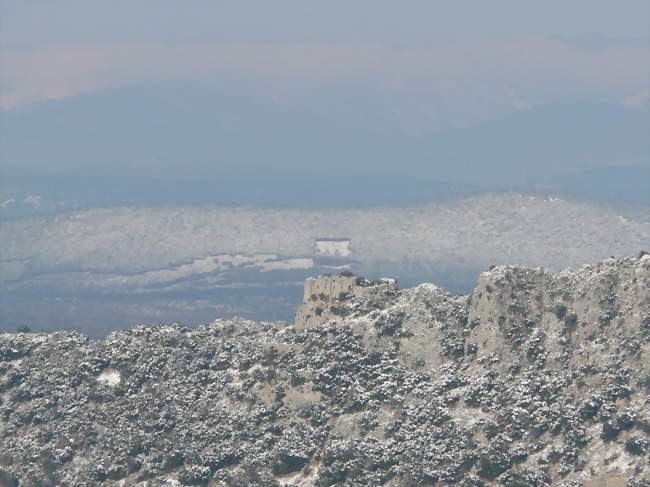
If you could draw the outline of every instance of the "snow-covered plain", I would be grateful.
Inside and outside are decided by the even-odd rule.
[[[343,267],[373,277],[383,275],[399,278],[402,284],[410,285],[429,280],[459,292],[469,292],[479,271],[493,265],[509,263],[558,269],[595,261],[612,256],[628,256],[650,247],[650,224],[647,208],[618,208],[586,201],[574,201],[547,196],[508,193],[482,195],[443,202],[404,207],[333,210],[276,209],[245,207],[185,207],[151,208],[129,207],[101,208],[7,222],[0,226],[0,290],[5,295],[18,292],[23,300],[35,290],[51,299],[62,292],[78,301],[74,306],[82,306],[85,294],[116,295],[165,295],[166,307],[180,292],[184,293],[182,308],[187,317],[188,295],[225,288],[238,289],[242,297],[252,288],[261,297],[259,289],[299,288],[305,277]],[[250,315],[260,303],[228,304],[231,312],[261,320],[261,315]],[[300,291],[284,296],[282,316],[288,318]],[[318,243],[326,236],[341,247],[332,257]],[[225,305],[219,296],[195,296],[215,306]],[[3,322],[12,321],[20,314],[0,315]],[[265,301],[265,316],[275,306]],[[142,308],[161,307],[149,300]],[[15,323],[0,325],[11,330]],[[165,321],[165,313],[155,315]],[[8,297],[4,304],[13,305]]]
[[[316,253],[315,240],[324,234],[349,237],[355,260],[399,262],[405,260],[473,262],[491,264],[513,262],[559,268],[593,261],[611,255],[629,255],[650,244],[650,222],[624,218],[614,209],[581,202],[514,194],[486,194],[457,201],[408,207],[349,210],[312,210],[221,207],[131,208],[126,207],[94,209],[51,217],[5,222],[0,229],[0,261],[4,263],[26,262],[30,265],[21,274],[34,274],[75,270],[132,274],[149,272],[189,264],[201,273],[203,264],[200,260],[226,254],[248,256],[271,254],[288,257],[310,257]]]

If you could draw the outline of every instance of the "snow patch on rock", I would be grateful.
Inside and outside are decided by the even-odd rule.
[[[109,368],[105,370],[97,377],[97,381],[105,385],[112,387],[116,385],[121,381],[121,377],[120,372],[114,369]]]

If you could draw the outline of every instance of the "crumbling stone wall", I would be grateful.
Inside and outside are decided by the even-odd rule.
[[[343,274],[341,275],[324,275],[307,279],[304,286],[303,304],[299,309],[294,320],[295,326],[302,328],[321,323],[341,315],[345,310],[348,301],[358,298],[382,302],[399,290],[394,279],[379,279],[371,281],[353,275]]]
[[[314,278],[310,278],[305,281],[303,303],[317,300],[311,297],[315,295],[320,303],[326,302],[330,303],[338,298],[341,293],[350,293],[357,282],[357,276],[347,276],[339,275],[335,276],[329,275],[325,275]]]

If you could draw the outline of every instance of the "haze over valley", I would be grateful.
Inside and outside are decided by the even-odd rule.
[[[76,328],[95,336],[136,323],[181,321],[197,324],[216,316],[290,321],[302,298],[303,279],[320,273],[350,271],[370,277],[391,276],[405,286],[431,281],[454,292],[471,292],[479,273],[492,265],[511,263],[556,269],[581,265],[611,256],[633,255],[650,246],[650,222],[645,207],[566,199],[536,194],[492,193],[412,206],[351,209],[307,209],[200,206],[148,208],[144,207],[108,207],[6,221],[0,230],[2,282],[2,328],[9,331],[25,324],[35,329]]]
[[[588,263],[611,256],[630,256],[649,246],[650,182],[650,111],[642,92],[644,68],[632,63],[640,48],[634,42],[610,43],[609,51],[595,51],[563,41],[544,39],[539,49],[559,49],[576,61],[598,65],[610,62],[602,52],[628,56],[628,76],[596,86],[579,77],[568,83],[582,93],[558,90],[548,78],[543,87],[527,85],[521,78],[502,85],[481,62],[471,68],[486,84],[470,80],[464,89],[448,89],[433,83],[436,73],[400,66],[401,83],[394,80],[391,65],[417,55],[427,67],[460,47],[451,45],[439,51],[399,49],[382,52],[390,61],[376,72],[350,77],[340,50],[331,51],[333,76],[325,78],[314,66],[303,66],[312,76],[298,79],[280,78],[265,70],[244,76],[222,70],[201,72],[182,80],[171,76],[76,90],[64,96],[53,95],[29,69],[14,72],[35,94],[0,111],[1,182],[0,187],[0,328],[10,331],[25,325],[33,329],[77,328],[95,337],[138,323],[182,321],[194,325],[236,315],[258,320],[291,320],[301,299],[302,281],[312,275],[350,271],[370,277],[392,276],[405,286],[431,281],[453,292],[471,292],[479,273],[492,265],[512,263],[556,269]],[[489,48],[515,63],[507,44],[494,44]],[[268,54],[282,65],[291,49],[280,48]],[[355,59],[374,54],[350,51]],[[57,59],[67,56],[65,50],[51,53]],[[165,54],[176,60],[180,50]]]

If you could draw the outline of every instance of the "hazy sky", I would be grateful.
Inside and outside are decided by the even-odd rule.
[[[2,165],[14,169],[50,170],[126,176],[211,177],[260,169],[334,173],[340,175],[408,172],[419,177],[467,183],[536,184],[604,166],[648,166],[647,136],[650,71],[649,1],[645,0],[542,0],[443,0],[214,1],[128,0],[0,0],[0,153]]]
[[[3,42],[5,49],[50,47],[65,44],[146,43],[152,42],[165,44],[242,42],[247,43],[349,43],[422,46],[452,39],[521,36],[553,36],[576,37],[598,33],[607,37],[631,39],[648,37],[648,2],[644,0],[624,0],[618,3],[607,0],[549,0],[542,2],[514,0],[496,0],[489,2],[474,0],[409,0],[405,2],[381,0],[330,0],[326,2],[299,0],[254,1],[246,0],[231,1],[195,0],[188,2],[161,0],[150,1],[114,0],[110,2],[96,2],[85,0],[2,0]]]
[[[124,84],[238,76],[303,83],[374,78],[385,84],[402,85],[423,80],[437,90],[457,89],[459,83],[489,86],[492,96],[507,98],[516,109],[565,97],[587,97],[639,103],[648,98],[648,2],[644,0],[600,0],[544,1],[498,0],[489,2],[464,0],[411,0],[404,2],[380,0],[280,1],[184,2],[167,0],[94,2],[86,0],[0,0],[1,92],[1,107],[8,108],[33,100],[63,97]]]

